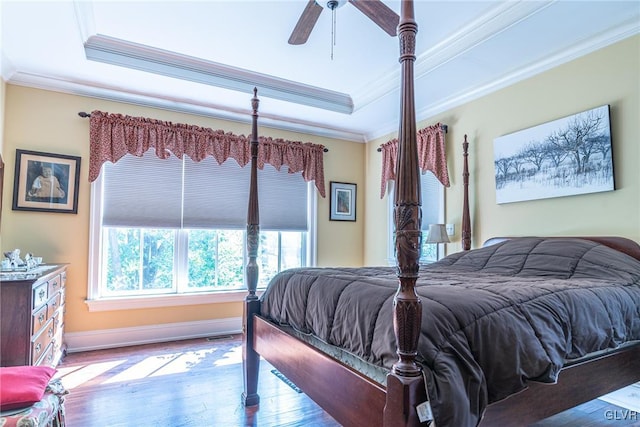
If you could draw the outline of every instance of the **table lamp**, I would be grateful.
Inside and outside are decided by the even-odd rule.
[[[440,259],[439,254],[439,247],[441,243],[449,243],[450,241],[448,237],[445,224],[430,224],[428,232],[425,243],[436,243],[436,259]]]

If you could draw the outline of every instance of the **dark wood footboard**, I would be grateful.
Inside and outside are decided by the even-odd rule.
[[[411,411],[396,408],[392,411],[384,411],[389,399],[406,394],[401,389],[387,395],[387,389],[341,362],[289,334],[257,314],[252,323],[253,336],[251,346],[285,376],[294,383],[337,421],[346,426],[377,426],[420,425],[419,421],[413,416],[405,420],[401,414],[412,414],[415,404],[421,402],[421,390],[406,390],[409,401],[397,401]],[[640,381],[640,344],[632,347],[585,361],[565,368],[560,372],[558,384],[530,383],[528,389],[487,407],[480,426],[529,425],[636,382]],[[400,417],[392,422],[387,416]]]
[[[528,389],[501,401],[490,405],[486,411],[481,426],[498,426],[512,425],[516,422],[520,425],[527,425],[546,418],[634,383],[640,381],[640,344],[630,348],[564,368],[560,373],[558,383],[552,384],[530,383]]]
[[[344,364],[281,330],[276,326],[259,316],[254,316],[253,323],[254,332],[253,343],[255,350],[327,412],[333,416],[338,422],[346,426],[382,427],[382,414],[386,394],[383,387]]]

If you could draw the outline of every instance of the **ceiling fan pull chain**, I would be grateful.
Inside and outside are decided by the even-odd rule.
[[[331,9],[332,11],[332,22],[331,39],[332,37],[331,46],[331,60],[333,60],[333,57],[334,47],[336,43],[336,34],[335,36],[336,30],[336,8],[335,6]]]

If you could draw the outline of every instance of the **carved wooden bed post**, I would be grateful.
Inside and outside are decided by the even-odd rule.
[[[462,232],[461,231],[462,244],[463,250],[469,250],[471,247],[471,230],[469,208],[469,199],[468,195],[469,179],[468,156],[468,150],[469,144],[467,140],[467,134],[464,135],[463,150],[463,194],[464,192],[463,201]]]
[[[250,186],[247,219],[247,243],[248,261],[246,267],[246,277],[248,293],[245,299],[243,333],[243,357],[244,391],[242,395],[242,401],[245,406],[253,406],[259,404],[259,397],[257,391],[260,356],[255,350],[253,341],[254,333],[253,316],[260,313],[260,302],[256,292],[259,272],[259,268],[256,261],[259,243],[259,212],[257,178],[258,135],[257,124],[259,101],[257,97],[257,88],[254,88],[254,96],[252,100],[252,134],[250,143],[251,151],[251,167]]]
[[[398,141],[398,155],[396,167],[396,183],[394,217],[395,229],[395,246],[399,284],[394,300],[393,318],[399,359],[393,366],[391,373],[387,377],[387,397],[384,413],[384,426],[395,426],[420,425],[415,406],[426,400],[421,368],[416,364],[417,347],[420,330],[422,311],[421,302],[415,291],[415,283],[418,276],[421,247],[421,220],[420,176],[417,151],[417,128],[415,115],[414,80],[415,43],[417,30],[414,14],[413,1],[403,0],[398,31],[400,50],[401,76],[401,105]]]

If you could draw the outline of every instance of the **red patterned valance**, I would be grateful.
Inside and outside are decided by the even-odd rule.
[[[446,161],[445,144],[445,132],[442,125],[439,123],[417,131],[417,139],[419,162],[420,169],[423,173],[430,169],[435,176],[444,186],[449,187],[450,183]],[[398,142],[397,138],[384,143],[380,147],[382,154],[382,169],[381,192],[381,198],[383,198],[386,190],[388,180],[395,180],[396,174],[396,167],[398,151]]]
[[[93,182],[99,175],[102,165],[107,161],[116,162],[128,153],[140,157],[150,148],[155,148],[156,155],[160,158],[166,159],[172,154],[181,159],[185,155],[197,162],[208,156],[213,156],[220,165],[229,158],[235,159],[242,168],[250,161],[250,137],[193,125],[179,124],[147,118],[134,117],[97,111],[92,111],[90,121],[90,158],[89,181]],[[287,166],[289,173],[302,172],[302,176],[307,182],[314,181],[320,195],[325,198],[323,160],[324,146],[318,144],[295,142],[265,137],[259,137],[258,168],[263,169],[265,162],[278,170],[283,166]]]

